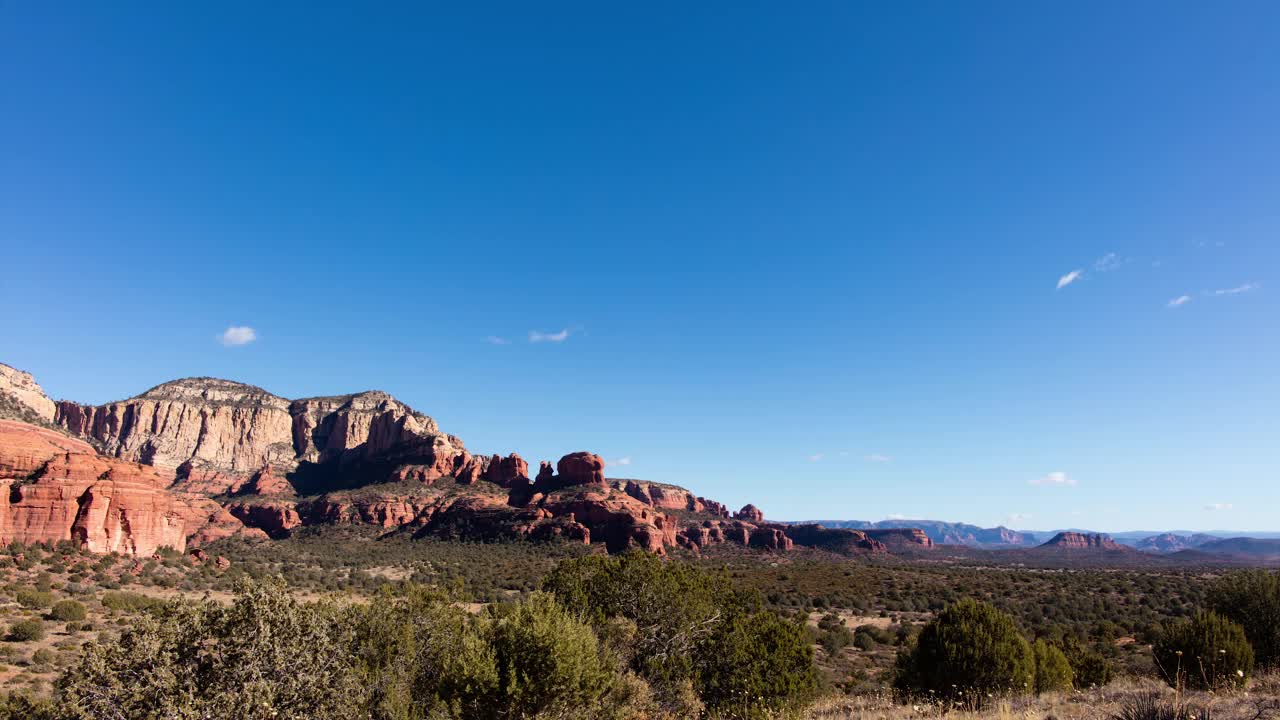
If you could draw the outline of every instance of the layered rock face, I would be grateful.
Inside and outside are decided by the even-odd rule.
[[[634,480],[612,480],[611,485],[614,489],[623,491],[628,495],[651,507],[670,510],[682,510],[695,513],[713,515],[719,517],[729,517],[729,513],[723,504],[695,495],[686,489],[671,485]]]
[[[10,408],[7,414],[18,420],[33,419],[46,423],[54,422],[55,404],[44,392],[40,386],[30,374],[0,363],[0,399],[6,400]]]
[[[146,555],[165,545],[181,551],[189,546],[241,532],[244,526],[210,499],[166,491],[174,475],[158,469],[103,457],[87,444],[29,424],[0,420],[0,483],[6,486],[0,494],[0,543],[73,541],[89,551]]]
[[[1114,541],[1110,536],[1102,534],[1086,534],[1074,532],[1061,532],[1040,547],[1073,550],[1093,549],[1098,550],[1124,550],[1128,549]]]
[[[866,536],[883,544],[887,547],[895,549],[928,549],[934,547],[933,541],[928,536],[922,528],[888,528],[886,529],[871,529],[862,531]]]
[[[91,441],[109,456],[175,470],[205,492],[227,489],[237,478],[270,466],[283,474],[297,469],[302,463],[352,465],[373,459],[387,460],[395,456],[420,466],[424,477],[440,478],[461,470],[459,459],[466,453],[459,439],[441,433],[433,419],[414,411],[385,393],[374,391],[348,395],[288,401],[254,386],[210,378],[192,378],[165,383],[129,400],[98,406],[86,406],[68,402],[57,403],[54,421],[71,433]],[[484,472],[488,458],[472,463],[476,472]]]

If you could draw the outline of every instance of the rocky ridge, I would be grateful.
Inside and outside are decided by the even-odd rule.
[[[881,541],[864,532],[831,530],[818,526],[801,529],[765,521],[764,512],[750,504],[733,513],[722,504],[668,484],[606,478],[606,461],[591,452],[569,453],[553,464],[545,460],[531,479],[529,464],[517,454],[473,455],[457,437],[442,432],[434,420],[380,391],[288,400],[254,386],[213,378],[188,378],[165,383],[127,400],[99,405],[49,401],[30,375],[0,375],[0,387],[71,438],[46,429],[36,452],[16,429],[0,435],[0,450],[39,461],[13,462],[6,474],[14,489],[0,519],[0,539],[73,540],[91,548],[145,555],[160,546],[193,547],[220,536],[283,537],[302,526],[355,524],[378,527],[386,532],[474,539],[528,538],[604,544],[611,553],[635,547],[659,554],[676,545],[696,552],[724,542],[783,552],[797,544],[841,552],[881,552],[890,544],[927,546],[928,540],[895,531]],[[37,506],[51,508],[48,523],[36,523]]]

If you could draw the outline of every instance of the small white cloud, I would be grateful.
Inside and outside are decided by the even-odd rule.
[[[809,462],[819,462],[825,457],[825,453],[816,453],[808,456],[807,458]]]
[[[1251,282],[1236,287],[1216,290],[1212,291],[1212,295],[1217,296],[1223,296],[1234,295],[1249,292],[1259,288],[1260,284]]]
[[[497,336],[490,335],[486,337],[485,341],[490,344],[497,345],[507,345],[511,342],[504,338]]]
[[[548,342],[557,343],[564,342],[569,336],[570,332],[567,328],[554,333],[549,333],[538,331],[530,331],[528,336],[529,342],[534,343]]]
[[[613,461],[612,464],[620,466],[628,466],[632,464],[632,459],[629,457],[622,457]]]
[[[1022,522],[1028,520],[1032,517],[1031,514],[1015,512],[1009,514],[1006,520],[1010,523]]]
[[[1085,271],[1078,269],[1070,272],[1060,277],[1057,282],[1057,289],[1061,289],[1073,283],[1082,277]]]
[[[1030,485],[1039,486],[1054,487],[1073,486],[1077,485],[1076,479],[1068,476],[1065,472],[1058,471],[1052,472],[1042,477],[1028,481]]]
[[[1192,300],[1192,297],[1188,295],[1183,295],[1169,300],[1166,307],[1172,308],[1176,308],[1186,304]]]
[[[257,340],[256,332],[252,327],[244,326],[231,326],[218,336],[219,342],[226,347],[242,346]]]
[[[886,463],[891,462],[893,458],[890,456],[882,454],[870,454],[863,457],[868,462]]]
[[[896,514],[891,514],[887,516],[887,519],[892,520],[905,520],[909,519],[907,515],[895,513]]]
[[[1210,511],[1230,511],[1233,507],[1233,503],[1212,503],[1205,506],[1205,510]]]
[[[1125,261],[1115,253],[1108,253],[1097,260],[1094,265],[1095,269],[1100,272],[1108,272],[1118,269]]]

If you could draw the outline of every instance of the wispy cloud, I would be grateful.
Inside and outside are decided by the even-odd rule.
[[[1062,276],[1058,279],[1056,288],[1059,290],[1073,283],[1082,277],[1084,272],[1081,268],[1070,272]]]
[[[816,453],[808,456],[807,459],[810,462],[819,462],[825,457],[825,453]]]
[[[887,520],[906,520],[910,518],[907,515],[898,513],[894,513],[887,516]]]
[[[1039,478],[1028,481],[1029,484],[1034,486],[1055,487],[1073,486],[1077,485],[1077,479],[1070,477],[1067,473],[1060,471],[1056,471]]]
[[[1167,307],[1172,308],[1177,308],[1191,301],[1192,297],[1187,294],[1168,300]]]
[[[1234,295],[1249,292],[1258,289],[1261,285],[1257,283],[1251,282],[1233,288],[1219,289],[1212,291],[1211,294],[1215,296],[1223,296]]]
[[[864,460],[869,462],[886,463],[890,462],[894,459],[889,455],[875,453],[864,456]]]
[[[507,338],[491,335],[486,337],[485,341],[490,344],[495,345],[507,345],[511,343]]]
[[[1012,512],[1006,518],[1007,523],[1017,523],[1027,521],[1033,516],[1026,513]]]
[[[244,326],[230,326],[218,336],[219,343],[227,347],[243,346],[257,340],[256,332],[252,327]]]
[[[566,328],[558,332],[550,333],[533,330],[529,332],[528,337],[530,343],[540,343],[544,342],[559,343],[563,342],[570,336],[570,331]]]
[[[1108,253],[1097,260],[1094,264],[1095,271],[1103,272],[1107,272],[1115,270],[1122,266],[1125,261],[1117,253]]]
[[[628,466],[632,464],[632,458],[628,457],[622,457],[612,461],[612,465],[623,466]]]
[[[1208,511],[1230,511],[1233,507],[1233,503],[1213,503],[1206,505],[1204,509]]]

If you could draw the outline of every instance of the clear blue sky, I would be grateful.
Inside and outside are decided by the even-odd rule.
[[[1280,8],[1276,3],[638,3],[382,4],[2,3],[0,10],[0,360],[34,372],[52,395],[96,403],[126,397],[175,376],[222,375],[292,397],[381,387],[433,416],[477,451],[518,451],[531,461],[589,448],[611,460],[610,474],[679,483],[736,506],[752,501],[780,519],[922,517],[1025,527],[1277,529],[1280,486]],[[229,346],[219,341],[229,327],[253,328],[253,341]]]

